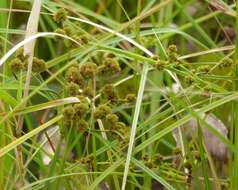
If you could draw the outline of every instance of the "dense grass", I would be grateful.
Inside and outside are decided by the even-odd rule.
[[[1,47],[0,71],[0,189],[101,189],[129,190],[136,189],[182,189],[238,189],[238,91],[237,75],[238,41],[234,36],[238,32],[237,5],[233,0],[160,0],[126,0],[84,0],[0,0],[0,33]],[[215,118],[216,124],[210,122],[209,117]]]

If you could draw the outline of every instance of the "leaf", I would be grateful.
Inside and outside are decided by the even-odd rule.
[[[40,104],[32,106],[26,107],[15,112],[14,113],[13,115],[25,114],[38,111],[46,109],[48,109],[60,106],[67,104],[75,103],[79,103],[81,101],[78,98],[74,97],[70,97],[66,98],[55,100]],[[8,113],[0,113],[0,116],[6,115]],[[0,96],[1,98],[1,94]]]
[[[136,165],[143,170],[154,179],[164,186],[166,189],[171,190],[175,190],[172,186],[161,177],[157,175],[154,171],[145,166],[144,164],[137,160],[133,158],[132,157],[132,162]]]
[[[6,154],[10,151],[17,147],[17,146],[21,144],[30,138],[38,134],[42,131],[51,126],[58,121],[64,117],[61,115],[58,116],[52,119],[46,123],[38,127],[26,134],[15,140],[6,146],[1,149],[0,150],[0,157],[4,156]]]

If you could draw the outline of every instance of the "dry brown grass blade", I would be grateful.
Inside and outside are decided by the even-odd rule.
[[[208,2],[211,6],[220,11],[229,14],[227,15],[234,16],[235,18],[236,14],[235,11],[231,9],[230,8],[224,1],[220,0],[209,0]]]
[[[35,0],[33,4],[32,8],[28,21],[26,31],[25,39],[37,33],[41,7],[42,1],[43,0]],[[29,92],[29,88],[31,79],[32,69],[32,64],[34,53],[35,41],[32,41],[24,45],[24,55],[25,55],[29,56],[28,60],[28,64],[26,80],[24,88],[24,93],[23,98],[27,97]],[[19,118],[17,130],[17,133],[18,137],[21,133],[23,124],[23,118],[21,115]],[[25,107],[26,103],[22,106]]]

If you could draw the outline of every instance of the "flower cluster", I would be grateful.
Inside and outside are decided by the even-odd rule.
[[[55,13],[53,16],[54,21],[58,23],[62,23],[67,20],[67,14],[68,14],[66,10],[63,8],[60,9],[56,12]]]
[[[120,66],[117,60],[114,58],[112,58],[108,57],[104,59],[103,63],[99,68],[99,72],[102,74],[114,74],[120,72],[121,70]]]
[[[13,58],[10,62],[10,66],[11,70],[13,73],[17,73],[21,71],[26,70],[28,65],[28,56],[24,56],[24,52],[23,48],[21,48],[16,51],[14,59]],[[34,57],[32,63],[32,71],[36,73],[38,73],[42,72],[46,70],[46,62],[42,59],[40,59],[36,57]]]

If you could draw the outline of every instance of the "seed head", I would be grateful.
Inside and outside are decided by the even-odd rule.
[[[126,127],[125,123],[121,122],[116,122],[115,126],[114,126],[116,130],[120,130],[118,131],[124,132],[124,130]]]
[[[75,115],[77,118],[82,118],[85,114],[86,116],[86,114],[89,109],[89,108],[88,104],[83,103],[79,103],[74,105]]]
[[[80,100],[80,102],[85,104],[89,104],[89,101],[85,96],[81,95],[76,97]]]
[[[88,44],[88,39],[86,35],[81,35],[79,40],[80,44],[85,45],[83,44]]]
[[[117,115],[115,114],[111,114],[113,113],[106,115],[106,119],[110,124],[115,125],[118,121],[119,119]]]
[[[177,46],[175,44],[171,44],[171,46],[170,44],[167,50],[168,53],[174,53],[175,52],[176,54],[177,50]]]
[[[194,81],[194,79],[190,76],[186,76],[184,79],[185,83],[189,84],[189,85],[193,83]]]
[[[161,60],[157,60],[156,64],[155,65],[157,70],[162,71],[163,71],[165,67],[165,63],[160,61]]]
[[[67,120],[72,120],[74,116],[75,112],[74,108],[72,106],[68,106],[66,107],[65,107],[63,111],[63,115],[66,121]]]
[[[22,70],[23,69],[23,65],[22,61],[18,58],[13,58],[15,59],[11,60],[10,65],[11,71],[14,73],[16,73]]]
[[[103,61],[103,65],[100,67],[99,68],[99,72],[103,74],[114,74],[120,72],[121,70],[120,66],[117,60],[113,58],[107,58]]]
[[[176,45],[173,44],[169,46],[167,50],[168,58],[169,62],[174,63],[174,62],[177,63],[178,61],[178,56],[177,49]]]
[[[96,74],[97,70],[97,65],[95,63],[90,62],[83,64],[80,68],[80,72],[83,77],[87,78],[91,78]]]
[[[89,86],[85,88],[84,87],[83,94],[84,95],[90,98],[93,98],[94,94],[93,88]]]
[[[66,10],[63,8],[60,9],[56,12],[55,13],[53,17],[54,21],[57,23],[61,23],[65,21],[66,21],[67,17],[67,13],[68,14]]]
[[[209,66],[202,66],[198,67],[198,72],[201,73],[207,74],[209,72],[210,68]]]
[[[79,129],[79,130],[83,132],[89,128],[89,126],[88,122],[84,121],[86,120],[81,119],[77,121],[77,125]]]
[[[78,68],[74,66],[73,66],[69,68],[66,73],[65,76],[66,81],[70,83],[71,82],[73,82],[77,84],[82,88],[84,83],[84,81],[82,77]]]
[[[113,85],[112,84],[108,84],[104,86],[102,93],[103,97],[104,97],[108,100],[112,102],[116,102],[118,98],[118,95]]]
[[[136,100],[136,95],[134,94],[127,94],[125,100],[126,98],[126,102],[130,103],[134,103]]]
[[[79,90],[79,88],[80,88],[78,84],[71,82],[67,85],[67,91],[70,97],[71,96],[76,96],[78,94]]]
[[[38,73],[42,72],[46,70],[46,62],[42,59],[40,59],[35,57],[33,58],[32,67],[32,71]]]
[[[222,60],[221,64],[219,64],[219,67],[222,68],[227,68],[232,66],[233,62],[233,60],[229,58],[226,58]]]
[[[24,49],[22,48],[20,48],[16,51],[15,56],[17,58],[19,58],[23,63],[25,61],[27,57],[25,56],[24,55]]]
[[[111,112],[111,108],[105,105],[101,105],[95,110],[94,114],[94,118],[97,119],[103,119],[107,116],[105,115],[111,114],[112,110]]]

